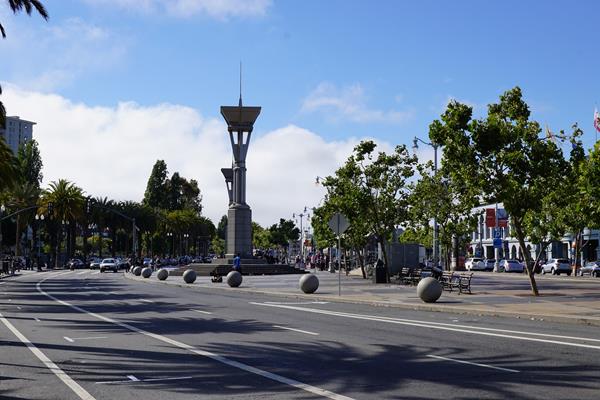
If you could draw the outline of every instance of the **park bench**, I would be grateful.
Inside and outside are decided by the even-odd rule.
[[[399,277],[398,281],[404,284],[408,284],[412,282],[411,273],[411,268],[407,267],[402,267],[400,271]]]
[[[473,273],[461,273],[459,276],[459,293],[462,293],[467,292],[472,295],[471,288],[471,282],[473,275]]]
[[[442,286],[442,289],[451,292],[455,289],[459,290],[459,294],[467,292],[472,295],[471,288],[471,281],[474,273],[463,273],[459,274],[452,272],[443,272],[439,280]]]

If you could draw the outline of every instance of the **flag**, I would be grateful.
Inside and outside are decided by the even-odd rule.
[[[594,117],[594,126],[597,131],[600,132],[600,115],[598,112],[597,108],[595,108]]]

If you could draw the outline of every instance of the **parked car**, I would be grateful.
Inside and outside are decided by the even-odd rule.
[[[520,262],[517,260],[507,260],[503,259],[499,261],[499,271],[508,272],[512,272],[523,273],[524,271],[524,265]]]
[[[553,275],[560,275],[561,273],[565,273],[569,276],[571,275],[572,271],[571,265],[569,260],[560,258],[553,258],[548,260],[545,264],[542,265],[541,270],[542,274],[550,273]]]
[[[89,262],[89,268],[92,269],[99,269],[100,267],[100,263],[103,261],[99,258],[96,257],[92,258],[91,258]]]
[[[579,273],[582,277],[585,274],[590,274],[590,276],[596,277],[600,277],[600,262],[596,261],[587,261],[580,269]]]
[[[486,259],[484,262],[486,271],[493,271],[495,266],[496,260],[494,259]]]
[[[486,268],[485,264],[482,258],[468,258],[465,262],[465,268],[469,271],[481,270],[485,270]]]
[[[113,258],[105,258],[107,259],[103,259],[101,263],[99,268],[101,273],[105,271],[112,270],[113,272],[117,272],[118,270],[118,266],[117,261]]]
[[[120,259],[120,258],[116,260],[117,268],[118,269],[123,269],[127,270],[130,268],[131,264],[130,260],[128,259]]]

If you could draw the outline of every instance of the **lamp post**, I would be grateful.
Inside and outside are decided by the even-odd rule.
[[[304,250],[303,229],[303,218],[304,216],[308,216],[307,211],[307,207],[305,206],[302,212],[298,214],[297,215],[300,219],[300,239],[301,243],[300,252],[302,257],[302,261],[304,261]],[[293,217],[295,220],[296,216],[294,212]]]
[[[172,239],[172,243],[171,250],[169,255],[172,257],[173,257],[174,247],[174,240],[173,233],[171,232],[167,232],[167,234],[166,234],[168,238],[171,237]]]
[[[187,255],[189,251],[188,250],[188,241],[189,235],[188,233],[184,233],[183,236],[185,240],[185,255]]]
[[[40,224],[44,221],[45,217],[44,214],[37,214],[36,213],[35,218],[37,229],[37,260],[36,262],[38,271],[41,270],[40,262],[41,254],[41,233]]]
[[[5,211],[6,209],[4,205],[5,204],[0,204],[0,254],[2,251],[2,242],[3,236],[2,238],[1,219],[2,215]]]
[[[433,247],[433,258],[434,266],[438,268],[439,250],[439,236],[437,219],[434,216],[433,221],[434,228]],[[419,147],[418,142],[430,146],[434,149],[434,174],[437,173],[438,168],[438,164],[437,155],[438,145],[432,142],[427,142],[415,136],[413,140],[413,150],[415,154]]]

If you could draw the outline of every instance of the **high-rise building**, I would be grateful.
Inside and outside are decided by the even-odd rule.
[[[8,116],[6,119],[6,129],[0,128],[0,134],[11,149],[15,155],[16,154],[20,145],[32,139],[32,133],[34,122],[21,119],[17,116]]]

